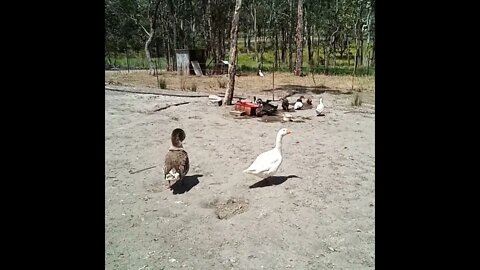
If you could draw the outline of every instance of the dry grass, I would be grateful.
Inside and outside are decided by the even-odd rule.
[[[161,89],[165,89],[167,88],[167,84],[165,79],[164,78],[160,78],[162,79],[159,79],[159,86]]]
[[[352,81],[350,76],[335,76],[315,75],[316,88],[311,76],[300,77],[294,76],[289,73],[275,73],[275,89],[277,90],[306,88],[310,89],[337,90],[351,91]],[[228,79],[226,75],[206,76],[199,77],[195,76],[187,76],[180,78],[173,72],[162,72],[161,76],[164,78],[169,89],[186,89],[194,82],[196,86],[196,90],[200,92],[224,92],[219,82],[226,82]],[[130,73],[114,71],[107,71],[105,74],[105,81],[111,81],[133,86],[146,87],[157,87],[156,77],[150,75],[145,71],[130,72]],[[260,77],[253,74],[247,74],[242,76],[236,77],[235,86],[236,93],[263,93],[272,89],[272,73],[267,73],[265,77]],[[356,77],[354,89],[360,89],[364,92],[374,91],[374,84],[375,82],[373,77]]]
[[[227,80],[223,78],[217,78],[217,81],[219,88],[226,88]]]
[[[352,97],[351,105],[354,106],[361,106],[363,101],[362,102],[362,97],[359,93],[355,93]]]

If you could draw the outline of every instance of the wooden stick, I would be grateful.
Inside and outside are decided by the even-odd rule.
[[[129,170],[129,172],[130,174],[134,174],[140,172],[150,169],[157,167],[156,165],[154,166],[153,166],[146,168],[136,171]]]
[[[155,112],[163,110],[173,106],[176,106],[188,104],[191,102],[181,102],[183,103],[178,103],[169,105],[159,108],[153,111]]]

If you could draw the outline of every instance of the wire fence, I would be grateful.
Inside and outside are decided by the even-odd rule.
[[[149,69],[149,65],[144,53],[138,52],[126,52],[124,53],[118,53],[114,55],[109,55],[105,56],[105,70],[117,70],[122,71],[147,70]],[[315,65],[308,65],[308,63],[304,63],[303,72],[308,73],[331,75],[352,75],[354,71],[354,65],[348,65],[344,62],[340,62],[338,63],[332,63],[327,66],[322,63]],[[206,75],[219,75],[228,73],[228,66],[220,63],[215,64],[210,60],[205,63],[200,63],[200,65],[207,67],[201,70]],[[161,71],[177,71],[173,61],[167,62],[166,57],[155,57],[151,59],[155,63],[155,68]],[[264,63],[261,68],[262,71],[271,72],[271,71],[280,72],[293,72],[293,69],[290,69],[289,65],[282,63],[275,67],[274,67],[273,63]],[[375,76],[375,64],[368,61],[367,65],[357,66],[356,72],[356,76]],[[258,67],[239,62],[237,65],[237,72],[245,72],[249,73],[258,71]],[[190,65],[190,74],[194,74],[192,65]]]

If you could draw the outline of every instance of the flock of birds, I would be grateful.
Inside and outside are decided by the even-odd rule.
[[[170,190],[173,189],[173,185],[177,182],[182,185],[184,185],[184,179],[189,170],[189,159],[188,154],[184,148],[182,143],[186,137],[185,133],[182,129],[178,128],[172,131],[171,138],[171,146],[166,154],[163,169],[164,178]],[[263,178],[267,180],[276,173],[283,160],[282,151],[282,140],[284,136],[291,133],[291,130],[282,127],[277,134],[274,148],[259,155],[257,157],[249,167],[242,172]]]
[[[182,129],[178,128],[172,131],[171,138],[171,146],[166,154],[163,168],[164,178],[167,183],[169,189],[172,189],[173,185],[178,182],[184,186],[184,179],[189,170],[189,161],[188,154],[184,148],[182,143],[186,137],[185,133]],[[243,170],[244,173],[251,174],[263,178],[268,181],[277,171],[283,161],[282,150],[282,140],[284,136],[290,134],[291,130],[282,127],[277,134],[274,148],[259,155],[247,169]],[[254,97],[254,103],[258,104],[257,115],[271,111],[276,111],[277,107],[261,100]],[[293,110],[301,110],[304,106],[303,100],[305,96],[300,96],[293,105]],[[324,108],[323,99],[319,98],[319,103],[316,107],[316,112],[317,116],[324,116]],[[290,104],[287,98],[281,98],[282,108],[284,111],[288,112],[290,108]],[[292,121],[292,115],[284,112],[283,121]],[[306,100],[308,106],[312,106],[312,101],[310,98]],[[259,76],[263,76],[263,72],[259,71]]]
[[[182,185],[184,184],[184,179],[189,170],[189,158],[187,153],[183,146],[183,142],[186,137],[184,130],[177,128],[172,131],[171,136],[171,145],[165,157],[163,169],[164,178],[167,183],[169,189],[172,189],[173,185],[177,182]],[[291,133],[290,129],[283,128],[279,130],[277,134],[274,148],[259,155],[257,157],[249,167],[242,172],[264,178],[267,180],[276,173],[283,160],[282,151],[282,140],[284,136]],[[293,105],[293,110],[301,110],[304,106],[303,101],[304,97],[302,95]],[[321,97],[316,108],[316,112],[317,116],[323,115],[324,105]],[[281,98],[283,111],[289,111],[289,102],[287,98]],[[255,98],[255,102],[267,106],[272,105]],[[292,115],[284,114],[284,120],[291,120]],[[307,104],[312,106],[312,100],[307,98]]]
[[[256,112],[256,116],[262,116],[266,114],[270,115],[276,113],[278,105],[274,105],[270,104],[270,99],[265,102],[261,99],[254,96],[254,103],[258,105]],[[316,107],[316,116],[325,116],[324,111],[325,107],[323,103],[323,98],[319,98],[319,103]],[[300,110],[305,108],[303,101],[303,99],[306,97],[302,96],[297,99],[295,103],[293,103],[293,110]],[[290,103],[287,98],[281,98],[280,100],[282,104],[282,109],[286,112],[290,111]],[[285,113],[283,115],[283,121],[290,121],[293,117],[291,114]],[[312,105],[312,99],[308,98],[306,102],[311,109]]]
[[[316,107],[315,111],[317,116],[325,116],[324,111],[325,107],[323,103],[323,98],[319,98],[319,103]],[[303,101],[304,97],[302,95],[301,97],[297,99],[295,103],[293,105],[293,109],[296,110],[300,110],[304,108],[304,104]],[[288,112],[290,104],[287,98],[281,98],[282,104],[282,108],[283,110]],[[288,113],[284,113],[283,118],[284,121],[292,121],[293,115],[292,115]],[[312,106],[312,101],[310,98],[306,100],[307,104],[307,105]]]

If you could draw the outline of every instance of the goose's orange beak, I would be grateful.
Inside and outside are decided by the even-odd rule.
[[[292,131],[288,129],[287,130],[287,134],[293,133],[292,132]]]

